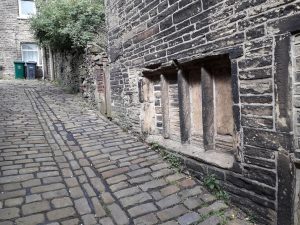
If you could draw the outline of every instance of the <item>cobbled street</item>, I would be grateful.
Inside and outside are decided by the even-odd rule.
[[[84,107],[78,95],[67,94],[59,88],[46,83],[34,81],[0,81],[0,164],[1,168],[0,187],[0,225],[11,225],[58,224],[67,225],[86,224],[118,225],[137,224],[141,225],[152,224],[174,225],[179,224],[198,224],[205,225],[228,224],[249,224],[239,219],[229,220],[232,215],[238,216],[242,214],[207,192],[197,181],[173,169],[163,160],[159,154],[140,141],[94,111]]]

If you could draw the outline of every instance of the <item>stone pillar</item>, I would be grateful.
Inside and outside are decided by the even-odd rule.
[[[163,114],[163,135],[166,139],[170,138],[170,125],[169,106],[169,84],[164,75],[160,75],[161,85],[161,94],[162,94],[161,98],[162,112],[163,110],[162,116]]]
[[[300,164],[296,164],[296,176],[295,189],[295,193],[294,216],[294,225],[300,225]]]
[[[282,224],[291,225],[293,224],[294,216],[294,207],[293,207],[295,191],[294,189],[295,185],[295,168],[291,161],[290,157],[287,153],[283,151],[278,151],[277,172],[278,181],[277,202],[278,206],[277,217],[277,224],[280,225]]]
[[[181,137],[181,142],[184,143],[189,143],[190,139],[191,129],[191,123],[190,102],[190,97],[189,90],[188,75],[184,72],[182,68],[179,68],[177,73],[178,79],[178,86],[179,106],[180,125]]]
[[[111,118],[112,114],[111,105],[111,92],[110,75],[108,61],[107,57],[103,57],[102,59],[103,65],[104,80],[105,84],[105,93],[106,111],[106,116],[109,118]]]
[[[155,105],[154,88],[153,83],[149,78],[145,77],[144,76],[141,82],[140,87],[140,88],[142,104],[142,108],[143,108],[141,117],[142,119],[142,127],[141,129],[143,133],[149,134],[153,134],[155,131]]]
[[[202,99],[203,109],[202,113],[203,119],[203,138],[204,146],[205,150],[211,150],[215,149],[215,140],[214,113],[214,89],[213,78],[209,72],[203,66],[201,69],[202,92]]]

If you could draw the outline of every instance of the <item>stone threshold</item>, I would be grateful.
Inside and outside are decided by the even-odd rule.
[[[235,161],[234,155],[229,153],[222,152],[213,150],[206,151],[202,148],[198,147],[188,144],[181,144],[180,142],[168,139],[163,138],[162,136],[156,135],[151,135],[146,138],[146,142],[150,144],[151,143],[156,143],[162,146],[168,150],[184,156],[208,164],[221,168],[226,169],[230,169],[232,168]]]

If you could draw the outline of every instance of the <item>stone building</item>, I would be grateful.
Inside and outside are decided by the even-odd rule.
[[[156,142],[180,154],[193,175],[201,179],[209,174],[215,174],[231,197],[231,201],[240,207],[251,212],[260,224],[284,225],[299,224],[299,171],[300,103],[300,1],[291,0],[107,0],[107,19],[109,34],[108,50],[110,73],[105,79],[106,90],[110,92],[110,97],[106,99],[111,107],[111,118],[121,125],[143,136],[150,142]]]
[[[42,60],[41,51],[38,46],[36,41],[33,36],[32,31],[30,31],[29,20],[30,15],[35,14],[36,10],[35,4],[34,0],[1,0],[0,3],[0,71],[0,78],[14,78],[14,61],[18,60],[29,61],[36,61],[39,67],[41,73]]]

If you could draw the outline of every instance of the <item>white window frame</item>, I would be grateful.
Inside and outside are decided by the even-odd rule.
[[[41,58],[40,50],[41,52],[40,48],[37,43],[31,42],[25,42],[21,43],[21,50],[22,62],[23,60],[26,64],[28,62],[24,61],[23,52],[23,45],[28,44],[33,44],[37,46],[37,62],[37,66],[42,66],[41,60],[40,56]],[[35,52],[36,50],[25,50],[25,51],[29,52],[27,51]]]
[[[24,19],[29,19],[32,15],[26,15],[22,14],[22,10],[21,3],[23,0],[18,0],[19,12],[19,17],[17,18]],[[33,16],[35,13],[36,15],[36,6],[35,4],[34,10]],[[35,0],[31,0],[34,2],[35,3]]]

